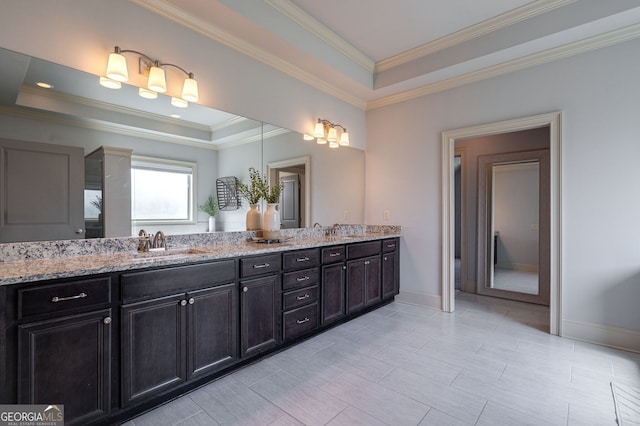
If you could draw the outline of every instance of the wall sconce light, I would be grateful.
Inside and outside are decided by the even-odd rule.
[[[349,146],[349,135],[346,128],[340,124],[334,123],[324,119],[318,118],[317,122],[314,129],[313,137],[317,138],[317,144],[325,144],[328,142],[330,148],[337,148],[340,146]],[[339,137],[337,128],[342,129]]]
[[[133,50],[123,50],[115,45],[114,52],[110,52],[106,72],[106,76],[100,77],[100,84],[105,87],[113,89],[117,89],[121,88],[121,83],[128,81],[128,70],[125,56],[123,54],[128,52],[140,55],[140,64],[145,66],[149,73],[146,88],[139,88],[139,95],[144,98],[149,99],[153,99],[157,98],[157,93],[164,93],[167,89],[165,70],[161,67],[173,67],[181,71],[187,75],[183,83],[181,97],[172,97],[171,104],[177,107],[184,108],[188,106],[188,102],[198,102],[199,98],[197,81],[194,79],[194,75],[178,65],[167,63],[161,63],[157,60],[153,60],[146,54]]]

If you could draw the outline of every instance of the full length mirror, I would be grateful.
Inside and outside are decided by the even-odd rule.
[[[0,242],[82,238],[99,235],[91,231],[91,223],[104,223],[106,236],[136,235],[141,227],[151,232],[162,229],[167,235],[209,231],[208,215],[198,209],[215,190],[217,178],[231,176],[247,182],[250,167],[269,174],[272,181],[294,176],[298,184],[298,219],[291,226],[309,227],[316,222],[326,225],[337,223],[364,223],[364,152],[351,148],[332,149],[304,140],[301,134],[197,104],[191,104],[185,109],[172,107],[167,97],[150,100],[139,97],[137,88],[125,85],[119,90],[109,90],[99,85],[96,76],[0,48],[0,136],[3,167],[11,166],[11,178],[3,168],[0,179],[2,218],[0,222]],[[127,175],[128,162],[143,169],[147,161],[155,161],[174,171],[192,170],[192,194],[181,196],[190,212],[173,213],[172,219],[154,217],[159,197],[131,200],[132,185],[142,180],[120,182],[115,178]],[[215,231],[244,230],[247,206],[245,202],[238,210],[217,212],[215,220]],[[59,199],[69,196],[73,186],[81,188],[80,201],[60,206]],[[67,157],[75,150],[83,159],[80,170],[70,171]],[[117,189],[114,196],[101,198],[99,193],[109,184]],[[27,142],[46,147],[44,155],[27,146]],[[52,89],[43,89],[35,85],[40,81],[54,85]],[[140,213],[147,205],[151,213]],[[39,225],[26,230],[37,219]],[[133,217],[120,213],[133,211]]]

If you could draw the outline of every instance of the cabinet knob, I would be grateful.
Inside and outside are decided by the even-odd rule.
[[[347,268],[345,264],[343,267],[343,270],[346,270]]]
[[[249,289],[246,285],[245,287],[243,287],[242,291],[246,293],[246,291],[247,293]]]
[[[75,233],[79,235],[84,233],[84,229],[80,228],[76,228],[74,231]]]
[[[112,321],[113,320],[109,317],[105,317],[103,320],[103,322],[105,325],[109,325]]]
[[[187,304],[187,300],[181,300],[180,303],[181,306],[186,306]]]
[[[389,259],[385,256],[384,259],[385,261]]]
[[[189,304],[192,305],[195,303],[195,299],[194,298],[190,298],[188,301]]]

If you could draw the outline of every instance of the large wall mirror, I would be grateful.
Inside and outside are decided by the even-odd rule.
[[[478,183],[479,217],[478,235],[479,247],[478,293],[492,296],[503,297],[546,305],[549,303],[549,239],[548,235],[549,221],[549,150],[536,150],[483,156],[479,156],[479,179]]]
[[[122,162],[140,157],[159,159],[181,165],[194,164],[193,218],[176,224],[147,222],[143,225],[148,232],[162,230],[169,234],[207,232],[209,223],[207,215],[196,208],[210,196],[216,194],[216,178],[232,176],[247,182],[248,168],[252,167],[276,179],[297,177],[301,215],[297,224],[302,228],[315,224],[364,223],[364,152],[352,147],[333,149],[304,140],[300,133],[202,105],[191,104],[185,109],[173,107],[169,98],[160,94],[157,99],[144,99],[138,96],[138,88],[124,84],[120,90],[109,90],[99,85],[97,76],[0,48],[0,144],[2,167],[0,181],[0,242],[87,238],[85,223],[70,223],[77,214],[77,205],[68,211],[52,202],[74,185],[82,188],[82,217],[97,220],[99,216],[97,193],[110,178],[120,193],[130,194],[129,182],[115,179],[116,175],[122,177]],[[216,231],[244,230],[247,206],[245,202],[239,209],[219,212],[216,216]],[[75,148],[84,157],[103,149],[113,168],[91,162],[81,162],[83,182],[77,183],[78,171],[69,172],[68,160]],[[135,235],[140,227],[125,220],[125,224],[114,222],[112,229],[120,229],[113,236],[123,236],[124,229]],[[42,225],[34,232],[23,231],[34,214]],[[28,156],[22,154],[35,152],[26,142],[56,148]],[[120,199],[110,204],[120,210],[131,208],[130,199]],[[7,179],[8,167],[18,168],[18,158],[22,161],[18,178]],[[26,201],[18,215],[11,208],[16,200]],[[53,85],[49,90],[37,86],[38,81]],[[66,228],[67,233],[51,232],[53,228]],[[279,169],[271,165],[290,164]],[[62,157],[56,152],[64,146]],[[110,212],[105,205],[105,216]]]

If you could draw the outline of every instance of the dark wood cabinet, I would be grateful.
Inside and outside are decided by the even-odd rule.
[[[237,289],[235,282],[210,288],[192,291],[122,306],[122,397],[124,405],[175,386],[200,375],[216,371],[233,363],[238,358],[237,349]]]
[[[346,312],[346,280],[345,276],[346,266],[344,262],[341,262],[333,264],[322,266],[322,283],[321,306],[321,323],[324,325],[335,321],[345,316]]]
[[[122,306],[122,365],[121,382],[122,402],[125,406],[133,402],[183,383],[187,380],[186,367],[186,309],[187,301],[183,293]]]
[[[110,409],[111,325],[111,309],[105,309],[97,311],[18,325],[18,404],[42,404],[63,403],[65,410],[65,424],[72,425],[85,424],[106,415]]]
[[[279,275],[268,275],[263,277],[241,281],[240,286],[241,290],[240,294],[241,352],[242,357],[250,356],[276,347],[280,340],[280,324],[279,320],[281,309],[279,288],[280,284]]]
[[[380,255],[367,257],[368,258],[353,260],[347,262],[347,272],[346,276],[347,296],[347,315],[360,310],[367,306],[377,303],[381,300],[381,279],[380,275],[381,269]]]
[[[4,383],[0,396],[7,403],[39,404],[64,403],[66,425],[93,425],[116,424],[205,383],[237,367],[343,321],[347,321],[392,300],[399,290],[399,251],[397,238],[382,239],[287,251],[274,250],[258,255],[164,266],[147,264],[136,270],[5,286],[0,288],[0,305],[6,327],[0,341],[5,350],[0,356],[0,382]]]
[[[391,298],[399,293],[399,257],[397,252],[392,252],[382,254],[382,271],[381,275],[382,279],[382,297],[384,300]]]
[[[238,306],[237,287],[235,283],[231,283],[211,288],[188,293],[187,340],[187,375],[188,379],[218,370],[234,363],[238,358]]]

